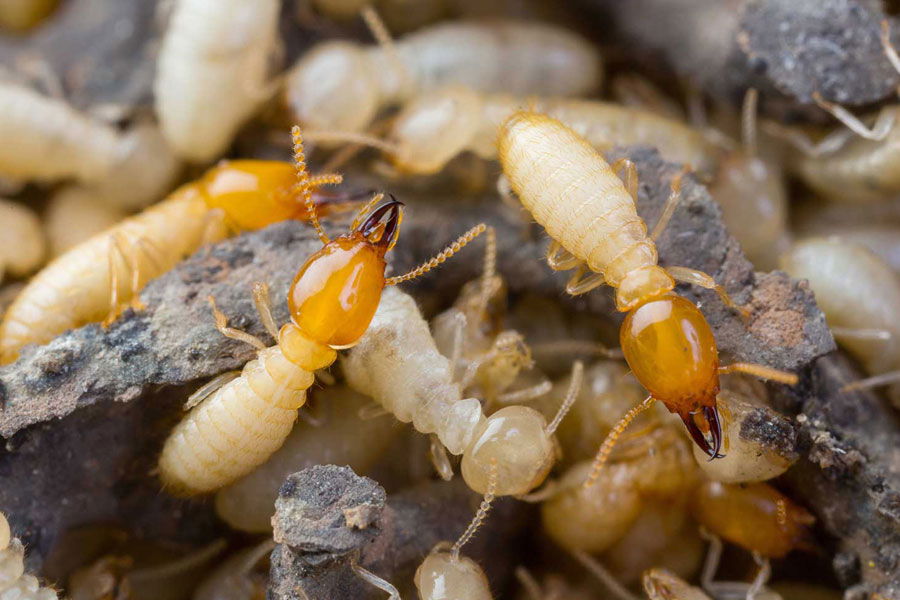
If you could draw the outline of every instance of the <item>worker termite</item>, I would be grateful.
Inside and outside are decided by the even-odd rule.
[[[462,475],[469,487],[478,493],[486,493],[489,466],[496,461],[498,472],[496,495],[525,494],[542,482],[555,461],[555,450],[551,437],[574,399],[580,374],[575,377],[573,389],[549,426],[541,413],[526,406],[507,406],[486,418],[479,399],[463,397],[459,383],[455,379],[450,361],[439,352],[425,322],[412,298],[397,291],[388,291],[384,295],[367,332],[342,363],[349,386],[371,397],[401,422],[411,422],[418,432],[435,435],[451,454],[462,455]]]
[[[323,423],[314,426],[301,420],[296,424],[280,449],[254,471],[217,492],[214,500],[217,515],[234,528],[252,532],[270,532],[274,503],[279,490],[287,475],[307,467],[319,464],[337,464],[350,466],[358,474],[365,475],[382,456],[401,428],[389,419],[362,419],[358,417],[359,410],[370,402],[368,398],[342,386],[330,386],[315,392],[314,400],[324,411]]]
[[[240,1],[178,0],[175,4],[160,50],[154,86],[155,108],[165,137],[180,156],[193,162],[208,162],[226,150],[239,127],[249,118],[274,89],[268,82],[268,64],[277,43],[277,24],[281,1],[267,0],[250,3]]]
[[[20,600],[55,600],[59,597],[53,589],[46,587],[42,587],[34,576],[24,573],[24,547],[18,538],[12,537],[10,527],[5,515],[0,512],[0,597]]]
[[[317,131],[312,133],[314,138],[324,141],[342,141],[367,143],[388,152],[394,167],[401,173],[429,175],[441,171],[450,160],[467,150],[484,159],[497,159],[496,137],[499,126],[512,114],[526,106],[564,122],[600,151],[607,151],[616,145],[653,145],[668,159],[682,163],[704,173],[713,173],[722,150],[707,140],[702,133],[680,122],[660,116],[652,112],[601,101],[516,96],[508,93],[482,93],[471,87],[452,85],[430,91],[416,98],[401,111],[393,121],[390,133],[384,141],[360,135],[352,131]]]
[[[763,483],[733,485],[712,481],[708,481],[696,487],[692,503],[692,511],[696,520],[714,536],[720,537],[752,552],[761,569],[752,584],[713,581],[721,548],[718,538],[714,537],[703,575],[703,587],[716,597],[718,588],[733,589],[737,587],[750,600],[757,598],[770,574],[768,559],[773,558],[782,558],[794,549],[811,547],[811,535],[807,527],[815,521],[812,515],[771,486]]]
[[[686,267],[658,267],[655,239],[676,206],[680,193],[681,177],[674,179],[669,200],[651,236],[636,211],[637,175],[633,162],[621,160],[610,166],[586,140],[560,122],[544,115],[522,111],[511,116],[500,128],[498,151],[504,174],[523,205],[554,240],[548,251],[548,264],[555,270],[578,268],[566,287],[569,294],[582,294],[605,283],[616,289],[616,308],[627,314],[620,330],[620,344],[626,360],[638,380],[651,394],[624,417],[601,447],[586,485],[593,483],[618,436],[627,424],[657,398],[681,417],[694,441],[712,458],[718,457],[723,435],[715,406],[720,374],[739,371],[794,385],[798,376],[759,365],[740,363],[719,367],[715,338],[704,316],[694,304],[673,292],[675,279],[715,290],[728,306],[738,308],[709,275]],[[626,168],[625,183],[615,174],[620,166]]]
[[[16,33],[25,33],[42,23],[57,7],[59,0],[0,0],[0,28]]]
[[[267,286],[258,283],[254,289],[254,298],[264,326],[278,343],[270,347],[259,339],[227,326],[227,318],[213,306],[217,329],[225,335],[252,344],[259,350],[258,357],[246,364],[239,377],[219,378],[201,389],[189,400],[192,410],[173,431],[164,445],[159,463],[162,482],[173,493],[186,495],[214,491],[241,477],[263,462],[282,445],[297,417],[297,411],[306,401],[306,390],[313,384],[315,371],[332,365],[339,350],[357,345],[377,310],[383,289],[421,276],[444,262],[486,229],[483,224],[473,227],[436,256],[406,274],[385,278],[385,255],[396,244],[400,231],[402,204],[394,199],[384,203],[379,193],[358,214],[347,233],[331,241],[319,224],[306,170],[299,128],[293,130],[299,184],[304,204],[324,247],[300,267],[287,293],[291,321],[278,330],[269,310]]]
[[[286,101],[295,116],[306,128],[320,132],[360,132],[366,129],[380,111],[390,105],[404,103],[419,93],[451,83],[460,84],[481,91],[570,96],[588,93],[598,87],[600,75],[599,59],[593,47],[580,37],[557,27],[513,21],[483,23],[463,21],[438,25],[401,38],[393,46],[370,48],[343,41],[325,42],[305,55],[286,77]]]
[[[39,218],[34,212],[24,205],[11,201],[0,199],[0,281],[4,280],[4,273],[16,277],[23,277],[29,274],[42,264],[46,255],[46,239]]]
[[[217,241],[232,232],[261,228],[284,219],[309,219],[309,213],[300,198],[326,184],[340,181],[340,175],[325,175],[304,179],[298,186],[294,168],[290,163],[275,161],[236,160],[222,162],[198,180],[181,187],[162,202],[88,239],[57,258],[33,278],[8,311],[0,327],[0,363],[12,362],[26,344],[43,344],[66,330],[106,319],[110,323],[126,305],[141,307],[137,294],[149,280],[165,272],[206,243]],[[340,206],[349,196],[329,196],[316,192],[316,202],[323,205],[323,212]]]
[[[900,381],[900,325],[897,318],[897,308],[900,304],[900,279],[894,271],[866,248],[834,237],[826,238],[811,238],[797,242],[782,259],[782,268],[793,276],[807,280],[838,341],[858,359],[872,378],[858,382],[852,387],[890,383]]]

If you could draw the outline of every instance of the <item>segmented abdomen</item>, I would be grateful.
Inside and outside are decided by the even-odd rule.
[[[18,538],[11,538],[8,524],[4,514],[0,512],[0,598],[11,600],[55,600],[59,597],[53,589],[41,586],[38,580],[32,575],[25,573],[24,564],[24,546]]]
[[[67,330],[100,321],[110,313],[110,256],[118,278],[118,296],[120,303],[132,300],[130,258],[138,264],[140,286],[170,269],[206,241],[213,242],[225,236],[225,229],[220,222],[210,217],[210,212],[194,185],[188,185],[176,191],[165,201],[85,241],[56,259],[34,277],[9,308],[0,327],[0,364],[14,361],[21,348],[32,343],[43,344]]]
[[[314,382],[314,375],[287,360],[278,345],[260,351],[257,358],[246,364],[240,377],[223,386],[191,411],[176,427],[166,442],[160,460],[160,476],[169,490],[181,496],[215,491],[253,470],[281,447],[292,428],[299,408],[305,403],[307,390]]]
[[[524,206],[545,229],[550,236],[576,257],[586,262],[591,270],[604,273],[608,283],[615,287],[629,271],[645,266],[656,265],[656,245],[646,236],[646,225],[637,214],[635,204],[621,180],[593,147],[585,140],[561,122],[541,114],[518,111],[502,125],[498,141],[499,157],[510,184]]]

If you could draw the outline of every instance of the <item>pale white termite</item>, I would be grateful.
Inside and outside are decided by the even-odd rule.
[[[865,247],[834,237],[824,238],[810,238],[797,242],[782,260],[782,268],[794,277],[808,280],[816,298],[839,342],[860,361],[872,378],[855,384],[859,385],[896,382],[900,377],[900,321],[897,316],[900,305],[900,277],[885,263]],[[892,395],[896,396],[899,390],[895,385]]]
[[[436,435],[449,452],[456,455],[462,454],[462,474],[469,487],[478,493],[486,493],[490,464],[496,463],[498,471],[496,495],[526,494],[543,481],[555,461],[555,450],[552,435],[575,396],[573,390],[550,425],[538,411],[524,406],[508,406],[485,418],[479,399],[464,398],[448,359],[438,351],[433,338],[413,299],[397,290],[387,290],[369,327],[359,344],[343,359],[343,369],[349,385],[372,398],[401,422],[411,422],[418,432]]]
[[[367,397],[341,386],[330,386],[315,392],[314,399],[322,410],[317,413],[322,423],[315,426],[299,420],[281,448],[267,461],[252,472],[217,492],[215,499],[216,513],[233,528],[253,532],[271,532],[271,520],[278,491],[287,475],[307,467],[320,464],[348,465],[358,474],[365,475],[382,456],[389,445],[397,436],[402,427],[390,419],[362,419],[358,417],[359,410],[371,402]]]
[[[14,600],[55,600],[59,597],[53,589],[46,587],[42,587],[35,577],[24,572],[24,547],[19,539],[12,537],[10,527],[5,515],[0,512],[0,598]]]
[[[177,0],[160,49],[157,71],[154,83],[155,107],[163,133],[174,150],[185,159],[196,162],[207,162],[222,154],[227,148],[238,129],[260,106],[269,95],[268,66],[277,42],[277,24],[281,2],[277,0],[250,2],[239,0]]]
[[[47,252],[45,235],[39,217],[29,208],[19,203],[0,198],[0,282],[4,277],[4,273],[14,277],[23,277],[29,274],[43,263]]]
[[[126,217],[123,211],[98,200],[93,190],[84,186],[70,185],[62,188],[53,195],[46,208],[45,217],[45,227],[51,256],[58,256],[91,237],[108,229]]]
[[[463,85],[479,91],[568,96],[587,94],[598,87],[601,74],[599,58],[594,48],[584,39],[559,27],[516,21],[472,22],[461,21],[441,24],[403,37],[392,47],[368,47],[345,41],[325,42],[306,54],[288,74],[286,84],[286,101],[296,118],[308,128],[320,131],[360,132],[366,129],[381,110],[391,105],[404,103],[419,93],[452,83]]]

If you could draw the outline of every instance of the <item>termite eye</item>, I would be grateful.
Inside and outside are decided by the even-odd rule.
[[[403,203],[398,201],[392,196],[390,200],[377,208],[355,229],[374,245],[390,250],[396,244],[402,219],[402,209]]]

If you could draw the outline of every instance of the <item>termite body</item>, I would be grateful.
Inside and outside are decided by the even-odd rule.
[[[221,163],[199,180],[181,187],[162,202],[88,239],[57,258],[36,275],[8,311],[0,327],[0,363],[12,362],[24,345],[45,343],[62,332],[93,322],[114,318],[123,305],[140,306],[137,295],[147,281],[165,272],[206,243],[217,241],[233,231],[261,228],[269,224],[291,218],[308,219],[308,211],[297,199],[294,168],[287,162],[239,160]],[[319,195],[318,199],[327,205],[329,198]]]
[[[355,346],[370,325],[385,287],[415,278],[439,265],[486,229],[484,225],[476,226],[428,262],[406,274],[386,279],[385,254],[393,247],[399,237],[402,204],[395,200],[376,205],[383,195],[378,194],[359,213],[347,233],[331,241],[319,224],[306,171],[299,128],[294,128],[295,160],[302,189],[303,203],[324,246],[300,267],[287,293],[291,320],[278,330],[269,310],[267,287],[257,283],[254,293],[263,323],[277,343],[269,348],[263,341],[228,327],[226,317],[214,308],[217,328],[225,335],[251,343],[259,350],[258,356],[245,365],[240,375],[217,388],[201,390],[195,397],[199,402],[171,433],[162,450],[159,465],[162,482],[173,494],[188,495],[213,491],[231,483],[264,462],[283,444],[297,417],[297,411],[306,401],[307,389],[314,383],[314,371],[328,367],[337,359],[337,350]]]
[[[367,47],[344,41],[326,42],[305,55],[289,74],[286,83],[286,101],[296,118],[310,129],[323,131],[362,132],[381,110],[393,104],[402,104],[419,93],[452,83],[487,92],[570,96],[588,93],[598,87],[600,75],[599,59],[594,49],[582,38],[557,27],[513,21],[499,21],[490,23],[468,22],[446,23],[422,30],[399,39],[393,51],[380,47]]]
[[[46,239],[40,220],[34,212],[24,205],[11,201],[0,199],[0,281],[4,280],[4,274],[14,277],[24,277],[41,265],[46,255]]]
[[[4,514],[0,513],[0,597],[18,600],[55,600],[59,597],[54,590],[48,587],[42,587],[35,577],[24,572],[24,547],[19,539],[12,537],[10,526]]]
[[[227,148],[238,129],[267,98],[269,63],[277,42],[277,23],[281,3],[277,0],[265,0],[249,3],[238,0],[177,0],[160,50],[157,71],[154,83],[155,107],[163,133],[175,151],[185,159],[195,162],[207,162],[222,154]]]
[[[619,332],[623,354],[638,381],[650,392],[650,397],[623,419],[622,427],[656,398],[681,417],[695,442],[711,457],[718,457],[723,436],[716,409],[720,373],[738,370],[794,383],[797,376],[742,363],[720,368],[716,341],[704,316],[693,303],[674,293],[675,278],[715,290],[728,305],[735,306],[725,292],[706,274],[681,267],[661,268],[657,263],[657,249],[636,209],[637,176],[632,164],[627,175],[629,188],[586,140],[560,122],[544,115],[524,111],[513,114],[501,127],[498,143],[498,153],[505,175],[517,197],[553,240],[547,262],[556,270],[579,268],[567,287],[569,294],[580,294],[606,283],[616,290],[616,309],[627,314]],[[680,177],[666,206],[670,215],[679,195]],[[598,470],[611,449],[605,442],[596,461]],[[621,429],[614,429],[611,444]],[[709,432],[713,443],[708,442],[705,433]],[[581,279],[590,270],[591,276]]]

